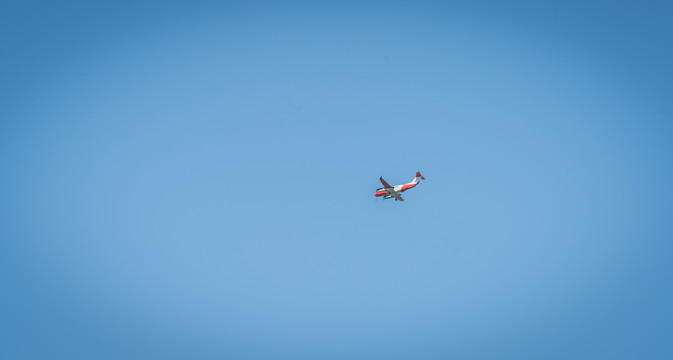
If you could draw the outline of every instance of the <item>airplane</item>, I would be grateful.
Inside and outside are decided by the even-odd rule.
[[[399,194],[414,187],[419,183],[421,179],[424,180],[426,179],[418,172],[417,173],[413,180],[409,183],[395,186],[391,186],[380,176],[380,180],[384,187],[376,190],[375,196],[379,197],[383,196],[383,199],[395,198],[395,200],[404,201],[404,199]]]

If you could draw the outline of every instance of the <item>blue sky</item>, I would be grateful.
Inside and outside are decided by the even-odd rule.
[[[314,4],[302,2],[209,3],[120,2],[110,5],[74,1],[57,4],[5,4],[0,8],[1,64],[0,105],[0,224],[2,285],[0,355],[14,359],[141,359],[152,358],[409,359],[668,359],[673,357],[672,173],[672,6],[663,2],[620,3],[608,2],[399,2]],[[409,182],[417,170],[428,178],[398,202],[373,199],[380,175],[393,184]]]

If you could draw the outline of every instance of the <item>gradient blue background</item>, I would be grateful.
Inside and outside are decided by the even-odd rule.
[[[666,1],[446,2],[311,3],[307,2],[175,3],[66,1],[45,3],[4,2],[0,7],[0,116],[0,235],[1,239],[0,358],[11,359],[673,359],[673,208],[672,7]],[[373,200],[382,174],[392,185],[410,181],[417,170],[428,179],[405,194],[406,202]]]

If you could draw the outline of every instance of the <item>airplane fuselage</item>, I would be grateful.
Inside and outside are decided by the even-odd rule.
[[[409,184],[398,185],[387,189],[383,188],[379,188],[375,194],[376,197],[379,197],[384,196],[384,198],[389,198],[393,197],[397,194],[401,193],[418,185],[413,183],[407,183]]]

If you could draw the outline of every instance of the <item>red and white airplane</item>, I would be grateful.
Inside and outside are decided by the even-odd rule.
[[[379,197],[383,196],[383,199],[396,198],[394,199],[401,201],[405,201],[399,194],[414,187],[419,183],[421,179],[426,180],[418,171],[413,180],[409,183],[401,185],[394,186],[390,186],[381,176],[380,180],[384,187],[376,190],[375,196]]]

